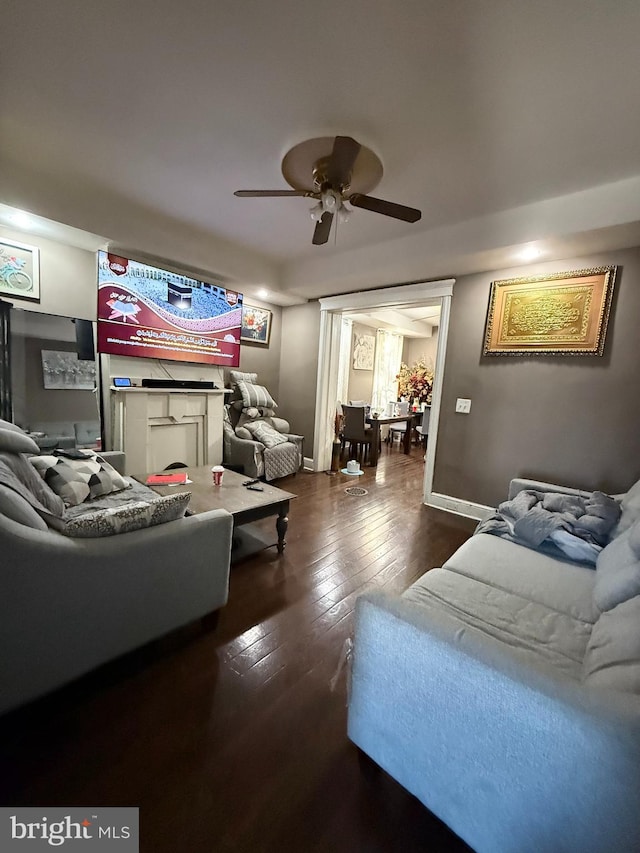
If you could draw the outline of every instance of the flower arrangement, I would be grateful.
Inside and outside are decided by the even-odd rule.
[[[400,371],[397,375],[398,385],[398,397],[406,399],[410,401],[417,399],[419,403],[430,403],[433,385],[433,370],[426,364],[424,360],[418,360],[411,367],[404,363],[401,364]]]

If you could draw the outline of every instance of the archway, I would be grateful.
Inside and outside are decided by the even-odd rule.
[[[436,281],[408,284],[320,299],[321,314],[314,450],[314,470],[319,471],[326,470],[330,467],[337,385],[341,319],[344,312],[384,307],[407,308],[440,303],[441,313],[439,329],[429,432],[427,447],[424,484],[424,502],[428,503],[432,492],[433,476],[437,443],[439,417],[451,300],[455,278]]]

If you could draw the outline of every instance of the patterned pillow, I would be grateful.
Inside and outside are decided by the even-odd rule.
[[[62,498],[66,506],[75,506],[87,500],[129,488],[130,484],[107,462],[100,456],[91,451],[86,451],[83,458],[71,458],[59,456],[36,456],[29,459],[47,485]]]
[[[241,381],[247,382],[253,384],[257,383],[257,373],[250,373],[232,370],[230,372],[230,382],[233,387]]]
[[[183,517],[191,496],[190,491],[157,498],[151,502],[133,501],[124,506],[88,513],[68,521],[61,532],[70,537],[77,538],[99,538],[153,526]]]
[[[270,448],[277,446],[284,443],[287,443],[288,439],[268,424],[261,422],[255,423],[248,423],[243,426],[250,432],[254,439],[261,442],[265,447]]]
[[[273,399],[266,388],[263,386],[253,384],[243,381],[238,381],[238,389],[241,394],[244,408],[259,407],[265,407],[273,409],[277,408],[277,404]]]
[[[241,395],[238,384],[241,381],[247,382],[253,384],[257,383],[257,373],[248,373],[235,370],[231,370],[229,373],[229,384],[232,390],[229,400],[232,402],[238,402],[242,405]]]

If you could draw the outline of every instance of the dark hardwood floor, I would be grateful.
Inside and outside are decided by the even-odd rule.
[[[390,777],[362,758],[346,736],[346,690],[344,672],[330,688],[345,640],[350,636],[355,598],[367,589],[403,590],[424,571],[443,562],[469,535],[475,523],[422,506],[423,451],[415,447],[410,456],[384,445],[378,467],[359,477],[302,473],[277,483],[299,497],[292,503],[286,553],[280,558],[272,548],[232,568],[230,596],[215,629],[197,625],[106,667],[58,693],[0,720],[2,805],[139,805],[142,853],[241,851],[252,853],[388,851],[469,851],[467,847]],[[355,484],[369,490],[365,497],[349,497],[344,489]]]

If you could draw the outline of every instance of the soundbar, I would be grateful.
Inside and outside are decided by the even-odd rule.
[[[180,380],[164,379],[142,378],[141,383],[142,387],[169,389],[188,389],[207,390],[218,389],[214,382],[202,380]]]

